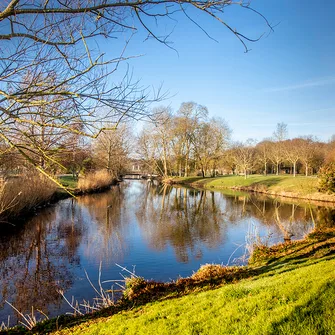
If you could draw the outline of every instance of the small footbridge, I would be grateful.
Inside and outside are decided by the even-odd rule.
[[[122,175],[121,176],[122,179],[143,179],[148,180],[157,179],[158,175],[157,174],[153,174],[140,172],[127,172]]]

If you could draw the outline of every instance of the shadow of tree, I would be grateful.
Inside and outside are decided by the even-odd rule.
[[[272,330],[268,333],[272,335],[285,334],[293,334],[297,335],[299,334],[303,335],[308,334],[308,335],[319,334],[335,334],[335,325],[330,317],[334,314],[335,292],[335,281],[327,283],[303,305],[297,306],[290,314],[279,321],[272,324]]]
[[[281,181],[282,181],[282,178],[274,177],[272,178],[267,178],[263,180],[259,181],[256,181],[251,184],[250,187],[259,186],[264,186],[268,187],[276,185]]]

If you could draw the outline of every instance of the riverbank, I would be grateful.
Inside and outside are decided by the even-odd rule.
[[[83,178],[83,181],[80,185],[76,179],[69,175],[64,175],[56,178],[68,191],[59,187],[54,183],[45,177],[35,174],[31,176],[27,175],[20,177],[14,177],[0,187],[0,224],[4,228],[5,225],[9,227],[20,225],[30,217],[34,215],[40,210],[53,204],[61,200],[74,196],[103,192],[119,182],[116,178],[107,177],[104,174],[101,178],[101,173],[99,172],[89,175],[88,178]]]
[[[313,176],[308,177],[304,176],[299,176],[295,177],[284,175],[270,175],[266,176],[260,175],[250,175],[245,180],[244,176],[232,176],[230,175],[211,178],[193,177],[173,177],[165,179],[163,182],[171,185],[180,185],[189,186],[197,188],[215,189],[219,190],[224,189],[240,190],[245,191],[262,193],[267,195],[301,199],[328,202],[335,202],[335,194],[329,194],[318,192],[318,179]]]
[[[119,303],[97,313],[74,318],[66,315],[39,324],[30,332],[21,328],[15,328],[2,334],[171,334],[192,334],[196,333],[211,334],[335,334],[335,317],[333,311],[335,299],[335,228],[325,228],[312,232],[304,240],[281,244],[271,247],[259,245],[255,250],[248,266],[238,267],[226,267],[219,265],[205,265],[190,277],[167,283],[160,283],[138,279],[130,281],[125,294]]]

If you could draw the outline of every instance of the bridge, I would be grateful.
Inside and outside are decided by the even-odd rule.
[[[131,171],[133,172],[126,172],[122,175],[120,177],[124,179],[144,179],[148,180],[151,179],[155,179],[160,175],[147,173],[139,172],[135,172]]]

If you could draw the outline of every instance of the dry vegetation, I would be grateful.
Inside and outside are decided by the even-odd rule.
[[[114,180],[113,176],[105,170],[99,170],[101,171],[97,171],[89,173],[79,179],[78,184],[78,188],[81,192],[86,193],[104,189],[108,187],[113,184],[113,180]]]
[[[36,172],[31,172],[19,177],[13,177],[0,183],[0,220],[2,221],[18,217],[20,215],[25,212],[31,211],[49,201],[57,189],[57,185],[50,180]]]

